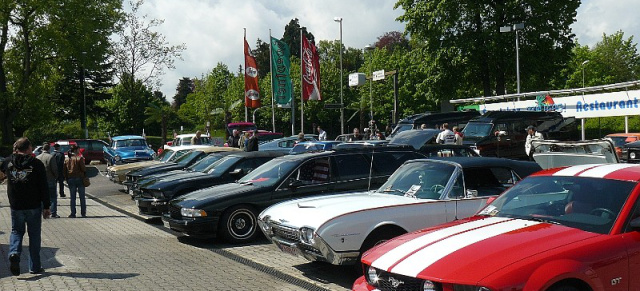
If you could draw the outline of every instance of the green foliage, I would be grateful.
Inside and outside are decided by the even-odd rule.
[[[302,35],[308,39],[311,43],[315,44],[315,38],[312,33],[308,32],[306,27],[301,27],[297,18],[293,18],[286,26],[281,40],[285,42],[289,46],[291,57],[295,56],[300,58],[300,49],[301,39],[300,30],[302,30]]]
[[[178,85],[176,89],[176,93],[174,96],[174,100],[172,104],[172,107],[176,110],[178,110],[182,104],[186,102],[187,95],[194,92],[195,88],[195,85],[192,79],[187,77],[185,77],[180,80]]]
[[[149,104],[162,104],[166,101],[157,99],[143,83],[141,80],[134,80],[132,76],[125,74],[120,84],[115,87],[113,91],[113,98],[98,103],[107,113],[107,117],[108,123],[104,124],[105,128],[102,128],[103,131],[110,132],[112,136],[127,134],[141,134],[144,127],[145,116],[141,114]]]

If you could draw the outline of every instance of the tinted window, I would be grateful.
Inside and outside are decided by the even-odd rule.
[[[511,170],[504,168],[483,168],[467,168],[463,170],[466,188],[469,189],[478,191],[478,196],[498,195],[508,187],[515,183]]]
[[[334,157],[336,167],[335,171],[339,180],[348,180],[364,178],[369,176],[370,172],[370,162],[363,155],[359,154],[352,154],[350,155],[338,155]]]
[[[90,141],[90,150],[97,151],[102,151],[103,147],[105,144],[99,141]]]
[[[373,162],[373,166],[374,172],[378,175],[390,175],[402,165],[405,161],[413,159],[422,158],[422,156],[413,152],[380,152],[374,154]]]
[[[78,147],[88,149],[88,141],[84,140],[79,140],[77,141],[76,142],[76,143]]]
[[[329,157],[323,157],[307,161],[295,172],[293,177],[303,182],[303,184],[312,184],[325,183],[331,181]]]
[[[188,170],[192,171],[201,172],[206,172],[207,168],[212,164],[217,161],[221,159],[223,156],[218,154],[210,154],[199,161],[188,167]]]
[[[464,128],[463,133],[465,137],[482,137],[489,136],[493,125],[489,123],[478,123],[474,122],[472,123],[468,123],[466,127]]]

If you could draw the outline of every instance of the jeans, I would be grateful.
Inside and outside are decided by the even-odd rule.
[[[20,256],[22,249],[22,243],[25,232],[25,223],[28,232],[29,242],[29,251],[30,255],[29,260],[29,265],[30,271],[39,271],[41,267],[40,253],[41,243],[42,208],[35,208],[37,209],[21,210],[17,210],[11,209],[12,228],[10,236],[9,256],[16,254]]]
[[[64,195],[64,179],[61,179],[57,180],[57,181],[59,189],[59,192],[60,196]]]
[[[74,216],[76,215],[76,193],[78,193],[80,201],[81,211],[81,215],[84,216],[86,215],[86,209],[85,188],[83,182],[83,178],[69,178],[67,181],[70,191],[70,199],[71,215]]]
[[[47,180],[48,189],[50,201],[50,210],[52,215],[57,214],[57,196],[56,187],[57,181],[55,180]]]

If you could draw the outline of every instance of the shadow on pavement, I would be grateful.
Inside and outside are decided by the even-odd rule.
[[[119,279],[125,279],[141,275],[137,273],[90,273],[68,272],[47,272],[45,269],[45,272],[41,274],[37,274],[27,278],[18,278],[18,280],[29,281],[33,281],[41,279],[46,277],[53,276],[69,277],[74,278],[97,279],[104,279],[108,280]]]
[[[300,271],[302,275],[312,280],[327,284],[331,283],[349,289],[352,287],[353,283],[360,275],[354,266],[338,266],[323,262],[309,262],[309,263],[292,266]],[[340,276],[336,276],[336,274],[343,274]]]

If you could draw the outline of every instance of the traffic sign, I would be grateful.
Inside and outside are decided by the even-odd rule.
[[[373,74],[373,81],[383,80],[385,77],[385,72],[384,70],[380,70],[378,71],[374,71]]]

